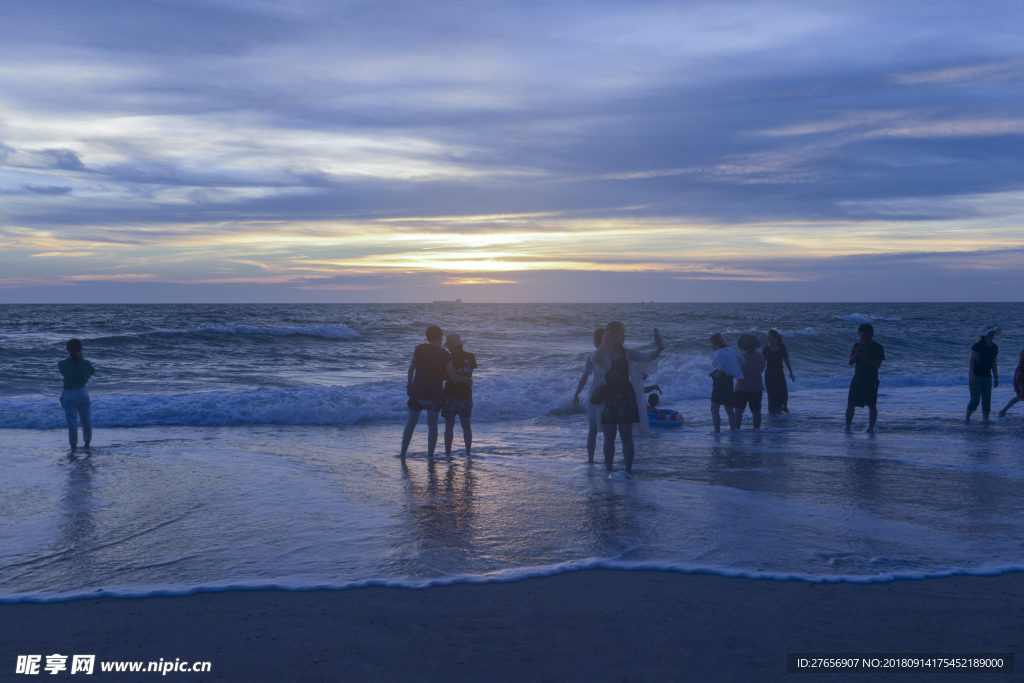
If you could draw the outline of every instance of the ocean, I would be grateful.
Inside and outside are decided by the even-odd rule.
[[[1024,570],[1024,403],[999,420],[1024,340],[1023,304],[489,304],[400,305],[0,305],[0,601],[62,600],[90,595],[152,595],[235,588],[309,588],[508,580],[588,567],[642,568],[809,581],[871,581]],[[571,402],[595,329],[611,320],[625,323],[628,347],[653,349],[653,328],[659,328],[667,345],[652,381],[664,390],[660,405],[681,411],[685,426],[638,439],[634,481],[608,480],[602,465],[586,464],[586,414]],[[421,420],[405,463],[397,457],[405,415],[406,373],[413,349],[432,323],[461,335],[481,366],[474,375],[473,453],[467,458],[458,425],[453,455],[426,459],[426,420]],[[721,331],[731,346],[745,332],[764,336],[772,326],[783,333],[797,379],[790,384],[789,416],[766,416],[761,429],[711,435],[709,335]],[[79,337],[98,372],[89,385],[95,434],[91,456],[68,453],[56,366],[70,337]],[[850,353],[859,323],[871,321],[884,348],[877,431],[865,433],[867,409],[859,409],[852,434],[843,432]],[[993,391],[993,423],[964,425],[968,355],[983,323],[1000,322],[1000,387]]]

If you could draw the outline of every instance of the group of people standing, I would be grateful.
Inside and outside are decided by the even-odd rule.
[[[744,412],[749,405],[754,429],[760,429],[763,394],[767,391],[769,413],[773,415],[788,413],[788,390],[783,365],[788,370],[791,381],[795,381],[788,352],[778,331],[773,329],[768,332],[768,345],[759,353],[762,344],[754,335],[745,334],[738,339],[737,346],[743,353],[738,354],[728,346],[719,332],[709,338],[714,355],[713,359],[711,409],[714,430],[717,434],[721,429],[721,408],[725,409],[731,431],[740,429]]]
[[[645,386],[645,380],[658,369],[655,362],[665,348],[658,329],[654,329],[655,350],[641,351],[625,347],[626,332],[622,322],[614,321],[594,332],[595,351],[588,356],[573,399],[576,406],[590,376],[594,376],[586,401],[589,429],[587,441],[588,461],[594,463],[598,431],[604,432],[604,463],[609,475],[631,478],[634,458],[633,425],[638,424],[641,434],[650,432],[646,415],[645,394],[661,388],[656,385]],[[407,374],[408,416],[402,438],[401,455],[404,459],[422,411],[428,412],[428,456],[433,457],[437,442],[439,414],[445,418],[445,454],[451,454],[456,417],[461,424],[467,456],[472,447],[473,371],[478,366],[475,355],[464,350],[460,334],[449,334],[445,341],[442,329],[433,325],[426,329],[427,342],[416,346]],[[791,381],[795,381],[789,355],[779,331],[770,329],[766,347],[754,335],[744,334],[737,342],[740,354],[729,347],[720,332],[710,336],[713,358],[711,409],[715,433],[721,430],[721,408],[726,410],[731,431],[740,429],[744,412],[749,406],[755,430],[761,426],[762,395],[766,392],[769,414],[789,413],[786,369]],[[66,346],[68,357],[57,364],[64,381],[61,403],[66,419],[71,450],[77,450],[79,420],[86,450],[92,439],[91,402],[86,385],[96,370],[83,356],[81,340],[71,339]],[[868,432],[873,431],[877,419],[878,371],[885,358],[883,346],[874,340],[873,325],[864,322],[858,329],[859,341],[854,344],[847,363],[856,368],[849,388],[845,430],[850,431],[856,407],[869,408]],[[986,421],[991,411],[992,389],[999,386],[996,337],[1002,328],[994,323],[983,326],[979,340],[971,349],[968,366],[970,398],[966,414],[967,422],[980,405]],[[1024,349],[1013,377],[1014,395],[998,415],[1003,418],[1011,407],[1024,399]],[[624,471],[618,474],[613,471],[616,433],[622,444]]]
[[[475,355],[464,350],[460,334],[449,334],[442,345],[444,335],[442,329],[436,326],[429,326],[426,331],[427,342],[416,346],[408,371],[407,393],[408,419],[403,433],[400,457],[405,458],[415,428],[423,411],[427,411],[428,435],[428,457],[433,457],[437,442],[438,414],[443,415],[445,422],[445,453],[450,455],[454,436],[455,417],[459,418],[463,432],[466,454],[470,455],[472,442],[471,417],[473,405],[472,396],[472,372],[477,366]]]
[[[790,412],[790,388],[786,385],[783,364],[790,373],[790,380],[796,382],[789,356],[778,330],[768,330],[768,345],[759,353],[761,341],[753,335],[744,335],[735,342],[741,353],[735,353],[719,332],[711,336],[711,347],[715,354],[712,364],[711,418],[717,432],[722,431],[722,408],[729,420],[729,430],[739,429],[743,419],[743,413],[749,405],[755,429],[761,429],[761,406],[764,393],[768,391],[768,413],[775,415]]]
[[[721,334],[712,334],[710,341],[714,354],[712,378],[713,382],[711,409],[715,433],[719,432],[721,425],[720,409],[725,407],[731,430],[739,430],[745,409],[749,404],[755,429],[760,427],[762,390],[766,389],[768,394],[768,409],[770,413],[788,412],[788,392],[783,371],[783,362],[789,371],[791,381],[795,381],[786,348],[776,330],[768,332],[769,345],[759,355],[755,352],[762,344],[752,335],[742,335],[736,345],[744,353],[738,354],[726,344]],[[858,329],[859,340],[852,348],[848,363],[856,368],[849,388],[845,422],[845,431],[851,431],[856,408],[868,407],[869,412],[868,432],[873,432],[876,424],[879,381],[878,371],[885,358],[884,347],[873,339],[874,329],[870,323],[862,323]],[[968,366],[970,397],[965,420],[969,423],[973,412],[981,405],[984,421],[990,418],[992,389],[999,385],[997,360],[998,348],[993,338],[1001,332],[1001,327],[993,322],[983,326],[979,340],[971,349]],[[1024,350],[1022,350],[1013,381],[1014,395],[999,413],[999,417],[1004,417],[1009,409],[1024,398]]]

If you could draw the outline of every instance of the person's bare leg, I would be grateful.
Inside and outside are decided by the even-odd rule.
[[[983,422],[989,422],[990,420],[990,411],[982,410],[983,416]]]
[[[720,433],[721,429],[721,425],[720,404],[712,402],[711,405],[711,411],[714,429],[714,433]]]
[[[845,427],[846,431],[851,431],[852,423],[855,411],[855,406],[852,404],[848,404],[846,411],[845,422]]]
[[[444,446],[446,455],[450,455],[454,436],[455,417],[453,416],[449,417],[445,416]]]
[[[463,432],[466,454],[467,458],[471,453],[472,437],[472,432],[470,418],[469,416],[459,415]]]
[[[739,429],[739,423],[735,408],[731,406],[724,406],[729,419],[730,425],[730,430],[734,431]]]
[[[428,427],[428,457],[433,457],[438,437],[438,412],[428,411],[427,415]]]
[[[1021,400],[1018,396],[1014,396],[998,414],[999,418],[1004,418],[1006,415],[1009,409]]]
[[[868,432],[874,432],[875,425],[877,418],[878,412],[876,406],[869,406],[869,421]]]
[[[632,432],[633,428],[633,424],[620,424],[619,431],[623,446],[623,454],[625,470],[627,474],[631,475],[635,449]]]
[[[763,414],[759,411],[756,412],[752,412],[752,421],[754,429],[759,429],[761,425],[762,415]]]
[[[91,402],[83,405],[79,406],[79,413],[82,425],[82,433],[85,449],[89,450],[92,436],[91,413]]]
[[[746,410],[739,410],[734,407],[735,422],[736,426],[735,427],[737,430],[741,428],[743,414]]]
[[[598,425],[590,423],[587,440],[588,463],[592,465],[595,461],[595,455],[598,430]]]
[[[970,410],[972,409],[967,409],[966,413],[965,422],[970,422],[971,416],[974,411]]]
[[[617,424],[603,424],[602,429],[604,438],[603,445],[603,450],[606,469],[609,473],[613,471],[613,465],[615,449],[615,439]]]
[[[420,415],[420,411],[409,410],[407,422],[403,433],[400,457],[405,458],[415,428],[418,422]]]

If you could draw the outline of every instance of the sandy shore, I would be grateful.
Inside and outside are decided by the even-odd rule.
[[[244,681],[402,681],[645,681],[1012,680],[1024,675],[988,672],[826,673],[785,673],[789,652],[958,653],[1016,652],[1024,639],[1024,572],[992,577],[958,577],[864,585],[740,579],[665,572],[591,570],[501,584],[443,586],[420,590],[375,587],[337,591],[238,591],[165,598],[77,600],[60,604],[0,604],[1,680],[33,680],[13,674],[17,654],[96,654],[98,660],[183,660],[211,662],[211,673],[126,674],[96,672],[103,679],[132,680],[170,679]]]

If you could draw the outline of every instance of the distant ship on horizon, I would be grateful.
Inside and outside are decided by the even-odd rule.
[[[434,300],[433,303],[436,304],[463,304],[461,298],[457,298],[456,300]]]

